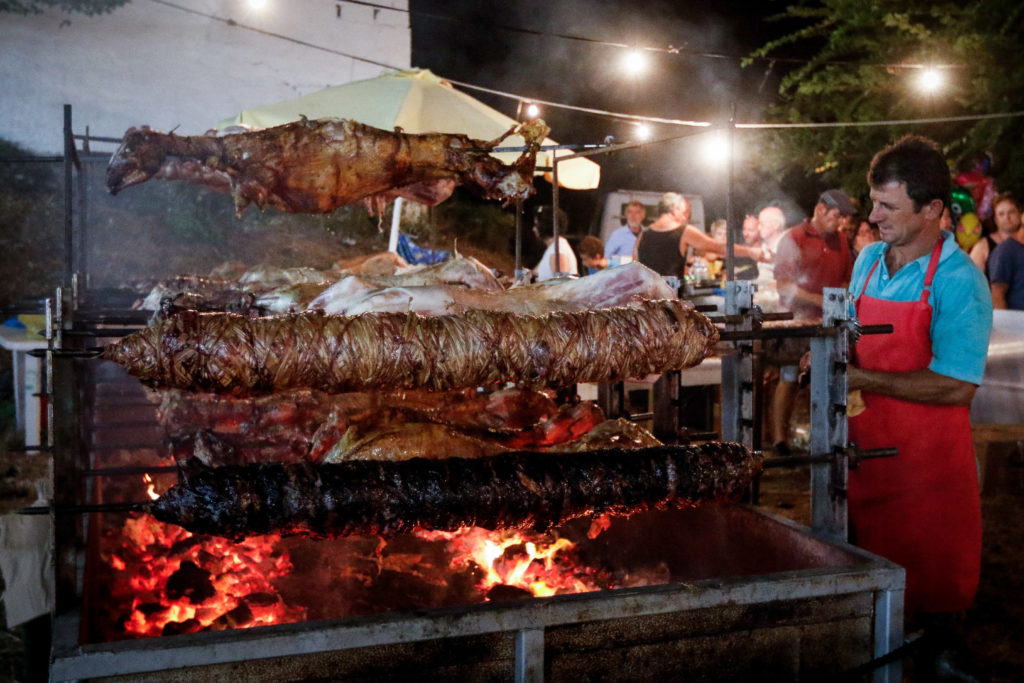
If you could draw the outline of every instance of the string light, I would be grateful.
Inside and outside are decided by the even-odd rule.
[[[945,84],[945,75],[939,70],[932,67],[927,67],[920,72],[917,81],[918,88],[926,94],[932,94],[940,90]]]
[[[540,113],[540,108],[536,104],[530,103],[526,108],[526,115],[529,119],[533,119],[538,117]]]
[[[251,10],[260,11],[266,8],[267,4],[267,0],[247,0],[247,5]]]
[[[701,154],[706,163],[717,166],[723,165],[730,157],[731,150],[728,136],[724,133],[720,131],[705,135],[702,143]]]
[[[635,126],[635,138],[640,141],[648,140],[651,136],[652,131],[649,125],[645,123],[640,123]]]
[[[623,67],[627,74],[634,76],[639,75],[645,71],[647,66],[647,58],[643,51],[639,49],[633,49],[628,51],[623,58]]]

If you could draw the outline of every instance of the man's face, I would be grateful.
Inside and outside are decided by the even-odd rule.
[[[1015,233],[1019,228],[1021,224],[1021,214],[1014,202],[1004,200],[997,205],[994,210],[994,214],[995,222],[999,232],[1007,235]]]
[[[690,218],[690,209],[688,201],[682,201],[674,207],[672,215],[675,219],[685,224],[689,222]]]
[[[756,217],[751,215],[747,215],[744,220],[742,226],[742,232],[744,240],[747,245],[751,245],[756,243],[760,239],[760,235],[758,221]]]
[[[645,211],[642,207],[635,205],[628,205],[625,212],[627,223],[631,228],[638,228],[640,227],[645,216]]]
[[[873,207],[868,220],[878,226],[881,240],[893,246],[902,246],[913,242],[922,231],[926,225],[925,207],[915,212],[913,200],[907,195],[905,182],[892,181],[884,185],[871,188],[870,195]]]
[[[825,204],[819,203],[816,207],[815,213],[816,213],[818,227],[823,233],[830,234],[837,232],[840,228],[841,224],[848,219],[841,214],[839,209],[834,207],[829,207]]]
[[[776,207],[767,207],[758,214],[759,229],[761,237],[766,240],[771,238],[784,226],[785,220],[784,216],[781,210]]]

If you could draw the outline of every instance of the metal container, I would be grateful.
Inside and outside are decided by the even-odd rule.
[[[667,583],[579,594],[325,620],[241,630],[200,633],[104,644],[77,645],[77,614],[61,616],[56,623],[52,680],[129,677],[133,680],[189,680],[226,677],[275,681],[327,677],[333,680],[674,680],[797,680],[850,670],[892,650],[902,641],[903,569],[849,545],[815,539],[802,527],[746,506],[711,505],[691,510],[649,512],[618,520],[596,539],[580,542],[580,555],[587,563],[600,559],[617,570],[629,564],[638,571],[658,567],[668,575]],[[581,529],[563,528],[562,534],[579,537]]]

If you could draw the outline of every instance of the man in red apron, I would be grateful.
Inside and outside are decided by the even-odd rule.
[[[980,569],[981,531],[980,493],[969,420],[969,405],[983,374],[992,316],[991,300],[983,275],[938,223],[950,196],[951,183],[945,159],[928,139],[909,136],[876,154],[868,174],[873,206],[869,219],[879,226],[881,241],[868,246],[857,259],[850,287],[861,324],[893,324],[894,334],[862,336],[849,371],[849,387],[862,390],[866,410],[850,421],[851,440],[863,449],[898,447],[897,457],[866,461],[849,474],[849,510],[852,542],[907,568],[905,608],[909,623],[936,623],[969,607],[977,589]]]

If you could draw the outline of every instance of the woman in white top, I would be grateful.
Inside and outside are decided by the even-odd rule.
[[[546,205],[538,208],[535,217],[533,229],[538,238],[542,240],[547,247],[540,261],[534,269],[535,275],[538,282],[550,279],[557,273],[561,274],[578,275],[578,265],[576,256],[569,243],[564,236],[568,226],[567,214],[559,208],[556,215],[552,206]],[[558,263],[556,264],[555,255],[554,220],[558,220]]]

